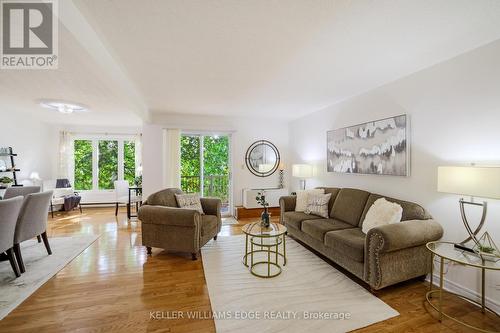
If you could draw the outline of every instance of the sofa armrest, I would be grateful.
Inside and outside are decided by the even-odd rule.
[[[370,230],[367,235],[366,241],[369,242],[376,237],[380,237],[381,242],[377,249],[380,252],[390,252],[412,247],[423,245],[429,242],[439,240],[443,235],[443,229],[439,223],[434,220],[430,219],[428,220],[412,220],[376,227]],[[369,244],[367,244],[366,248],[369,248]]]
[[[281,196],[279,200],[280,208],[282,213],[289,211],[293,211],[295,210],[296,202],[296,196]]]
[[[284,213],[288,211],[293,211],[295,210],[296,202],[296,196],[283,196],[279,198],[280,212],[280,223],[284,225]]]
[[[201,219],[201,215],[199,211],[192,209],[187,209],[172,207],[160,206],[144,205],[139,208],[138,217],[143,224],[159,224],[172,226],[189,227],[199,227]]]

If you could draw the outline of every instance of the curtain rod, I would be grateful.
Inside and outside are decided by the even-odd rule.
[[[136,135],[142,136],[142,133],[118,133],[100,132],[82,132],[64,131],[64,130],[61,132],[66,132],[70,134],[85,135],[114,135],[133,136],[138,136]]]

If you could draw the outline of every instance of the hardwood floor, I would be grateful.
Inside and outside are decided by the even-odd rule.
[[[59,214],[49,221],[48,237],[70,236],[84,233],[101,235],[99,239],[32,295],[0,323],[0,332],[205,332],[216,332],[212,319],[164,318],[168,315],[173,318],[177,311],[211,311],[210,303],[201,260],[192,261],[189,254],[170,254],[158,249],[153,249],[153,256],[148,258],[145,247],[141,247],[140,222],[127,222],[124,209],[116,219],[113,208],[86,208],[83,213]],[[436,320],[436,314],[424,304],[424,296],[427,286],[422,281],[412,281],[380,291],[377,295],[402,315],[357,331],[362,332],[473,332],[445,318],[442,324]],[[472,305],[455,297],[450,296],[446,310],[485,328],[500,329],[500,322],[498,318],[482,314]],[[237,225],[224,225],[220,235],[241,234],[241,226],[249,221],[242,221]]]

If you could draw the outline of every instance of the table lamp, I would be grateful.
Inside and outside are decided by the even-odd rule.
[[[472,166],[468,167],[452,166],[440,166],[438,169],[438,182],[437,191],[440,192],[457,194],[471,197],[470,201],[466,201],[463,197],[459,200],[459,204],[462,220],[469,235],[470,236],[460,243],[455,244],[455,247],[462,250],[473,251],[465,244],[472,240],[478,248],[481,248],[477,236],[484,224],[487,212],[487,201],[475,202],[473,197],[500,199],[500,167],[478,167]],[[475,230],[472,229],[467,218],[465,210],[465,205],[482,207],[482,215],[479,224]]]
[[[292,176],[298,178],[300,178],[300,188],[305,191],[306,183],[306,178],[311,178],[312,176],[312,166],[307,164],[294,164],[292,167]]]

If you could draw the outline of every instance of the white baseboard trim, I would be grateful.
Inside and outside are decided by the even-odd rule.
[[[452,281],[450,281],[445,278],[443,282],[443,286],[444,290],[452,292],[466,297],[476,301],[480,303],[481,301],[481,296],[480,292],[473,290],[467,288]],[[486,293],[485,301],[485,305],[489,308],[495,311],[495,312],[500,313],[500,303],[488,297]],[[438,288],[440,281],[439,275],[433,273],[433,280],[434,288]],[[426,281],[430,282],[430,275],[427,275]]]

